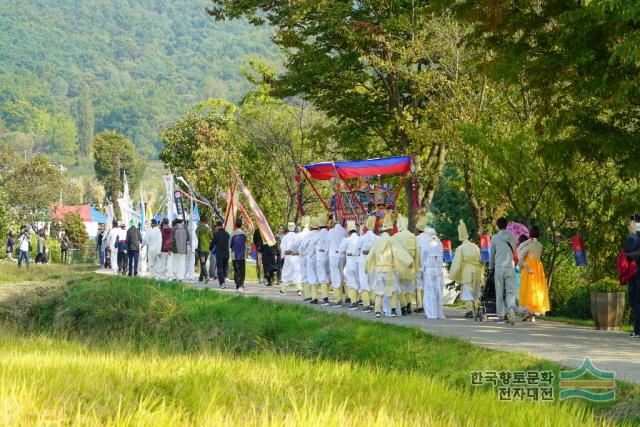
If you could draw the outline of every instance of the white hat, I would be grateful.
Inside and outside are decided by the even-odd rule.
[[[432,237],[437,237],[437,234],[435,229],[431,227],[426,227],[426,230],[425,228],[424,233],[428,236],[434,238]]]
[[[318,219],[316,216],[312,216],[310,220],[309,228],[313,230],[318,229],[319,225],[318,224]]]
[[[464,241],[469,239],[469,234],[466,225],[462,219],[459,222],[458,229],[459,241]]]
[[[319,228],[320,227],[327,227],[328,223],[328,218],[326,214],[319,214],[317,218]]]
[[[428,224],[427,217],[425,216],[421,216],[418,220],[416,226],[416,228],[420,231],[425,231],[425,228],[426,230]]]
[[[290,222],[287,224],[287,228],[289,232],[294,232],[296,228],[296,224],[294,222]]]
[[[348,232],[355,231],[357,231],[357,227],[355,221],[351,220],[348,220],[347,223],[347,227],[346,227]]]

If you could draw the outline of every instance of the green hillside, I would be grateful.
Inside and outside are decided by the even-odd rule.
[[[236,102],[249,87],[239,71],[247,55],[265,57],[273,61],[279,60],[278,52],[271,42],[269,28],[255,28],[241,21],[216,22],[205,13],[208,0],[0,0],[0,138],[27,155],[44,151],[53,155],[54,159],[68,165],[76,161],[75,153],[86,154],[90,149],[86,146],[94,133],[106,129],[114,129],[133,139],[140,153],[155,157],[159,144],[157,132],[162,125],[170,122],[196,101],[218,96]]]

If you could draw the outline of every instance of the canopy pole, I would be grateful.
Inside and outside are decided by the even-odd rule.
[[[342,203],[342,200],[340,188],[340,180],[338,172],[335,166],[335,162],[332,162],[333,167],[334,171],[335,187],[336,214],[336,216],[340,215],[341,223],[345,215]],[[334,219],[337,220],[337,218]]]
[[[325,208],[327,212],[331,212],[331,210],[316,188],[311,180],[307,175],[307,171],[302,167],[299,169],[301,169],[305,178],[310,185],[313,190]]]
[[[402,177],[402,178],[396,190],[396,193],[393,200],[392,204],[392,208],[396,209],[395,208],[396,202],[401,190],[403,185],[406,180],[408,173],[405,173]]]

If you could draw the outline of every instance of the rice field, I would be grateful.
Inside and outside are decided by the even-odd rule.
[[[110,349],[97,350],[85,345],[40,336],[28,338],[4,332],[0,336],[0,422],[4,425],[104,425],[173,426],[180,425],[305,426],[388,425],[409,426],[449,425],[454,426],[527,425],[536,419],[535,426],[593,426],[607,424],[596,420],[582,408],[557,404],[499,403],[493,393],[464,391],[448,386],[444,381],[415,372],[400,372],[335,361],[311,360],[264,351],[235,357],[227,353],[200,355],[171,355],[150,351],[143,353]]]

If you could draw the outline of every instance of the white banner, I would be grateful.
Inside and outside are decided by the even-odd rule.
[[[173,177],[170,175],[164,175],[164,179],[166,191],[166,198],[167,202],[166,211],[167,217],[170,221],[173,219],[173,215],[174,209],[173,211],[174,201],[173,199],[174,195],[174,186]]]

